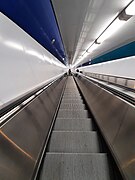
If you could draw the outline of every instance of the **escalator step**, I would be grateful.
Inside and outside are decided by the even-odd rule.
[[[110,180],[109,174],[109,170],[107,158],[106,154],[59,154],[47,153],[45,159],[42,173],[41,174],[40,180]]]
[[[96,153],[100,152],[99,144],[98,140],[97,133],[93,131],[84,131],[86,132],[78,131],[68,131],[70,132],[64,131],[53,131],[52,134],[49,144],[48,151],[51,152],[71,153]]]
[[[64,93],[79,93],[78,89],[74,86],[75,87],[67,88],[66,86]]]
[[[72,93],[68,94],[70,93],[64,93],[63,96],[72,97],[80,97],[82,96],[78,93],[76,94]]]
[[[61,109],[67,109],[65,110],[70,109],[85,109],[85,105],[84,104],[80,104],[74,103],[75,104],[69,103],[61,103],[60,108]]]
[[[60,109],[58,113],[58,116],[56,117],[61,118],[87,118],[88,116],[88,111],[86,110],[73,110],[75,109],[70,110],[66,110]]]
[[[91,119],[69,119],[65,118],[67,119],[60,118],[62,119],[57,119],[54,127],[54,130],[67,131],[92,131],[92,124]]]
[[[81,99],[62,99],[62,103],[77,103],[82,104],[83,102],[83,100]]]
[[[97,132],[93,130],[92,121],[89,117],[88,111],[87,111],[81,95],[80,95],[73,77],[68,77],[67,83],[63,97],[54,127],[49,141],[46,155],[44,159],[43,166],[40,176],[40,180],[111,180],[110,177],[109,167],[106,153],[102,153],[100,146]]]
[[[74,93],[70,94],[63,94],[63,97],[83,97],[78,94],[79,93],[75,94],[72,94]]]
[[[71,97],[72,96],[69,97],[63,96],[63,99],[61,100],[75,100],[73,101],[78,100],[82,100],[82,98],[80,97],[73,97],[75,96]]]

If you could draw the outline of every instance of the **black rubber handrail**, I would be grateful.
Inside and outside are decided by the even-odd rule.
[[[50,82],[39,87],[32,91],[27,93],[21,97],[18,98],[13,100],[13,101],[8,102],[8,103],[1,107],[0,112],[0,117],[4,116],[4,115],[19,105],[29,98],[33,95],[34,95],[39,91],[46,87],[47,88],[53,83],[64,76],[66,74],[63,74],[63,75]]]
[[[44,159],[47,149],[47,146],[49,142],[53,129],[56,119],[58,113],[60,108],[61,103],[64,93],[67,81],[67,79],[66,79],[64,84],[62,92],[59,100],[58,105],[54,114],[52,122],[49,130],[48,133],[47,137],[44,143],[43,147],[39,156],[38,162],[37,163],[37,167],[36,165],[35,170],[32,176],[32,179],[34,180],[38,180],[39,178],[41,169],[39,169],[43,167],[41,167],[42,165],[42,163]]]

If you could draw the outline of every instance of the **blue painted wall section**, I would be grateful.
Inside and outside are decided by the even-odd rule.
[[[1,0],[0,3],[0,11],[11,19],[38,42],[49,51],[62,62],[67,63],[65,61],[66,59],[64,49],[62,41],[57,24],[53,10],[50,0]],[[52,43],[52,41],[54,38],[56,42]],[[65,60],[63,60],[64,57],[65,59]]]
[[[93,58],[90,64],[95,64],[109,61],[118,59],[127,57],[131,56],[135,56],[135,41],[133,42],[132,42],[119,48],[112,51],[96,58],[94,60]],[[87,62],[82,65],[83,66],[89,65],[89,62]]]

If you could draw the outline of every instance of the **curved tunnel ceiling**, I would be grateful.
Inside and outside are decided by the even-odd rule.
[[[25,31],[43,46],[62,62],[66,65],[66,61],[64,49],[62,41],[57,24],[53,10],[50,0],[2,0],[0,3],[0,11],[7,16],[17,24]]]
[[[2,0],[0,3],[0,11],[6,15],[28,33],[44,47],[48,50],[62,62],[66,64],[66,60],[68,59],[70,64],[75,63],[79,58],[87,49],[90,45],[103,31],[108,25],[116,16],[120,12],[132,1],[130,0],[112,0],[114,1],[106,0],[55,0],[40,0],[36,1],[30,0]],[[129,20],[124,27],[102,44],[101,43],[100,47],[93,52],[87,57],[86,56],[85,62],[90,59],[94,59],[116,49],[133,41],[135,41],[135,32],[134,27],[135,23],[135,16]],[[57,21],[56,22],[55,15],[56,14]]]
[[[69,63],[72,64],[76,62],[79,58],[88,48],[100,35],[112,21],[132,0],[112,0],[114,1],[106,0],[52,0],[52,1],[58,22],[63,40],[66,52],[69,59]],[[85,62],[89,60],[89,59],[93,59],[120,47],[129,43],[135,41],[135,15],[118,31],[103,43],[85,59]]]

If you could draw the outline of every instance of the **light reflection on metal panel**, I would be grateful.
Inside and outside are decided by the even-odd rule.
[[[76,80],[94,116],[98,125],[102,132],[107,142],[110,147],[119,167],[125,179],[132,180],[135,178],[135,107],[132,105],[112,94],[80,76],[79,78],[76,78]]]
[[[28,105],[15,115],[6,123],[1,127],[0,134],[0,179],[5,180],[28,180],[32,178],[34,172],[41,153],[42,149],[47,137],[53,118],[55,112],[66,80],[65,78],[56,81],[38,96],[32,101]]]

